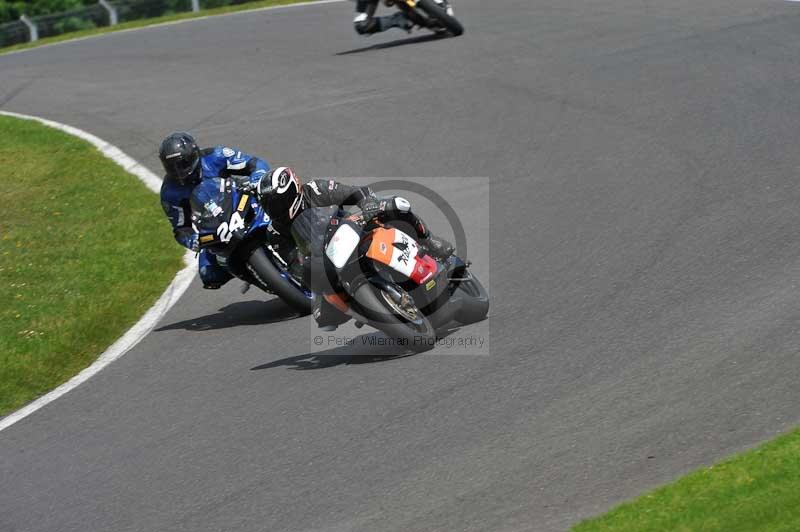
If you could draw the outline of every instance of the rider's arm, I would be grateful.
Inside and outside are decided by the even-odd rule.
[[[169,186],[165,180],[161,190],[161,205],[173,229],[173,234],[176,241],[181,245],[190,249],[196,246],[196,241],[197,237],[191,225],[191,211],[188,197],[184,198],[178,198],[178,191]]]
[[[427,238],[429,233],[422,219],[412,212],[410,202],[405,198],[398,196],[390,196],[373,199],[360,205],[364,214],[364,219],[376,219],[382,222],[401,221],[411,225],[415,230],[419,238]]]
[[[188,224],[184,222],[189,218],[188,212],[188,208],[178,205],[173,205],[162,201],[162,207],[170,222],[173,228],[173,234],[176,241],[181,245],[189,249],[193,249],[196,246],[197,236],[192,227],[190,221]]]
[[[374,199],[374,195],[368,186],[360,187],[347,185],[331,179],[314,179],[305,185],[306,198],[311,206],[328,206],[332,205],[349,206],[356,205],[360,206],[369,200]]]
[[[267,175],[270,169],[270,168],[267,162],[257,157],[251,157],[247,162],[245,168],[246,172],[250,179],[251,184],[258,185],[261,179]]]
[[[270,168],[267,160],[252,156],[233,147],[221,146],[216,146],[210,155],[211,157],[211,166],[216,170],[215,174],[226,177],[231,176],[248,176],[252,185],[257,185],[260,180],[269,172]]]

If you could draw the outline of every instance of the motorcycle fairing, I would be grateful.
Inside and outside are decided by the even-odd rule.
[[[438,267],[436,261],[427,255],[420,255],[417,242],[407,234],[395,228],[378,228],[373,231],[371,244],[367,252],[367,257],[378,262],[386,265],[409,278],[419,285],[429,281],[437,271]]]
[[[241,238],[261,228],[269,225],[270,219],[259,203],[249,194],[239,192],[230,180],[219,178],[210,178],[203,181],[193,189],[191,198],[194,230],[199,234],[199,243],[201,248],[211,248],[214,253],[223,255],[231,251],[227,248],[233,236]]]
[[[337,269],[342,269],[358,246],[360,241],[360,235],[348,224],[343,224],[338,228],[329,241],[325,250],[326,255]]]

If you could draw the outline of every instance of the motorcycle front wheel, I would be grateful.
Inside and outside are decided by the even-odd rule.
[[[427,317],[413,305],[413,299],[411,304],[400,305],[396,300],[396,295],[369,283],[364,283],[353,293],[353,298],[357,301],[370,325],[382,331],[390,338],[394,339],[398,345],[419,353],[435,348],[436,338],[436,332]]]
[[[454,36],[461,36],[464,32],[464,27],[456,18],[450,15],[435,2],[432,0],[418,0],[416,7],[425,13],[428,17],[433,19],[443,26],[446,30]]]

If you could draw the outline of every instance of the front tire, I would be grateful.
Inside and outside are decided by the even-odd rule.
[[[440,7],[432,0],[418,0],[416,7],[438,22],[454,36],[461,36],[464,32],[463,25],[454,17],[449,15],[445,10]]]
[[[276,267],[269,259],[263,249],[260,247],[255,249],[247,262],[247,268],[249,272],[257,281],[270,289],[292,308],[304,315],[312,313],[314,299],[309,297],[288,280],[284,278]]]
[[[425,352],[435,347],[436,337],[435,331],[429,320],[420,311],[415,321],[410,321],[397,315],[395,310],[387,303],[380,293],[381,289],[369,283],[365,283],[355,291],[353,297],[358,303],[364,315],[369,321],[370,325],[382,331],[390,338],[396,339],[397,345],[405,347],[417,353]]]

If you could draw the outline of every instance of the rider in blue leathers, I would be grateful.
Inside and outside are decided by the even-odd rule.
[[[196,251],[198,247],[198,236],[192,227],[191,219],[190,196],[193,189],[202,179],[215,177],[230,178],[240,178],[255,187],[270,170],[267,161],[249,155],[235,148],[220,145],[215,147],[201,150],[192,136],[184,132],[177,132],[169,135],[162,141],[159,152],[159,157],[166,172],[160,192],[162,206],[172,226],[176,241],[183,246]],[[220,263],[215,255],[205,250],[199,250],[199,274],[205,289],[218,289],[233,277],[224,265]]]

